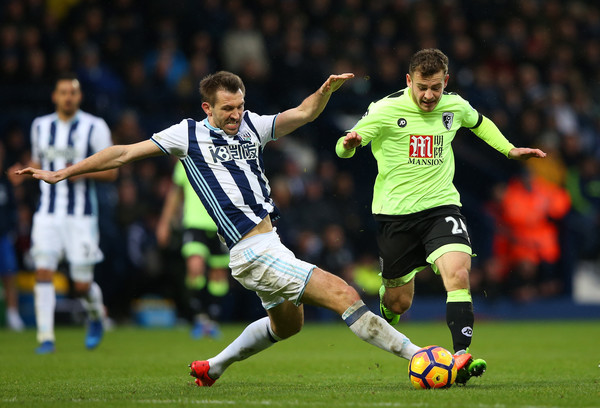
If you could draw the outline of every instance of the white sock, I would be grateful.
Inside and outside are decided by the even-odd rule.
[[[18,308],[12,307],[8,307],[6,310],[6,319],[8,327],[12,330],[17,331],[22,331],[25,327],[17,309]]]
[[[420,348],[412,343],[405,335],[397,331],[382,318],[369,311],[365,304],[359,300],[347,309],[342,316],[342,317],[352,331],[361,339],[373,345],[391,353],[409,360]]]
[[[96,320],[100,319],[104,317],[104,312],[103,297],[101,289],[96,282],[92,282],[88,294],[82,298],[83,304],[88,313],[90,320]]]
[[[215,379],[219,378],[228,367],[234,362],[243,360],[257,353],[266,349],[281,339],[274,334],[271,328],[269,317],[265,317],[249,324],[239,336],[215,357],[208,359],[210,369],[208,373],[211,378]]]
[[[52,282],[37,282],[34,286],[34,299],[37,330],[37,340],[41,343],[45,341],[55,341],[54,330],[54,316],[56,303],[55,290]]]

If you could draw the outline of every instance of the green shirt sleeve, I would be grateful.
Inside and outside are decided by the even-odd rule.
[[[516,147],[506,139],[506,138],[492,121],[484,116],[482,116],[482,120],[479,125],[471,129],[475,134],[489,145],[506,156],[507,158],[511,149]]]
[[[363,116],[351,130],[356,131],[362,138],[361,146],[365,146],[381,133],[381,123],[380,116],[382,104],[381,102],[375,102],[370,104],[367,111]]]
[[[338,140],[336,144],[335,151],[338,157],[343,158],[349,158],[353,157],[356,151],[356,148],[348,150],[344,149],[343,145],[343,141],[345,137],[346,136],[341,136]]]

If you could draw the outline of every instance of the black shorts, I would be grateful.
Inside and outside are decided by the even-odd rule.
[[[208,231],[200,229],[191,228],[183,230],[182,245],[185,248],[186,244],[195,243],[199,243],[206,247],[211,255],[224,255],[228,254],[228,249],[221,241],[216,231]]]
[[[466,226],[466,219],[460,212],[459,207],[452,205],[447,205],[407,215],[374,215],[378,225],[377,243],[378,243],[383,282],[387,286],[400,286],[408,282],[400,279],[407,276],[409,281],[415,273],[433,262],[444,253],[452,250],[456,250],[471,253],[471,245]],[[438,252],[443,246],[447,251]]]

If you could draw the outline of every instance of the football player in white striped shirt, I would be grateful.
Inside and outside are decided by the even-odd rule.
[[[321,306],[337,312],[356,335],[365,341],[408,360],[419,348],[380,317],[369,311],[355,290],[340,278],[313,265],[297,259],[292,252],[282,245],[270,219],[278,212],[270,196],[270,187],[263,168],[262,152],[266,143],[288,134],[318,117],[325,107],[332,93],[354,74],[331,75],[317,91],[309,96],[298,106],[276,115],[262,116],[244,109],[245,88],[240,78],[232,73],[222,71],[202,79],[200,87],[206,118],[200,121],[187,119],[152,136],[150,140],[135,144],[110,147],[75,165],[58,171],[47,171],[31,168],[20,170],[16,174],[27,174],[52,184],[72,176],[115,168],[131,161],[162,154],[173,154],[181,159],[191,182],[207,210],[217,225],[219,233],[230,249],[230,267],[233,275],[242,285],[258,294],[268,316],[251,323],[241,335],[216,356],[205,361],[195,361],[189,366],[198,386],[211,386],[233,362],[243,360],[300,331],[304,321],[303,303]]]
[[[38,346],[36,353],[43,354],[55,352],[54,317],[56,301],[53,276],[63,255],[67,259],[76,294],[81,297],[89,316],[88,328],[85,343],[88,349],[96,348],[102,339],[103,331],[102,320],[104,313],[101,288],[93,281],[94,265],[104,258],[99,246],[96,191],[94,181],[114,181],[118,173],[115,168],[102,171],[75,177],[52,185],[40,182],[40,202],[34,215],[31,234],[32,244],[31,252],[36,268],[36,280],[34,291]],[[52,96],[56,109],[55,113],[35,118],[31,127],[31,167],[50,171],[71,166],[89,156],[112,145],[110,129],[104,120],[79,109],[82,97],[79,81],[73,74],[66,74],[57,79]]]

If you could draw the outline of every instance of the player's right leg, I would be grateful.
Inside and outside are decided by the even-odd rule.
[[[472,377],[477,377],[482,375],[487,370],[487,364],[485,360],[481,359],[474,359],[468,350],[461,350],[454,355],[457,371],[457,377],[455,381],[457,384],[464,385]]]
[[[52,279],[55,271],[45,268],[40,268],[36,270],[36,282],[34,286],[34,305],[37,329],[37,338],[39,345],[36,349],[36,354],[47,354],[55,351],[54,317],[56,302],[55,290]]]
[[[36,282],[34,286],[34,306],[36,319],[38,347],[35,351],[39,354],[45,354],[55,352],[54,316],[56,304],[55,289],[53,283],[53,277],[58,265],[63,245],[60,231],[57,227],[60,223],[53,217],[44,214],[36,213],[33,218],[33,225],[31,233],[32,247],[30,252],[36,268],[35,276]]]
[[[420,347],[413,344],[408,338],[388,324],[383,318],[376,315],[370,311],[360,298],[356,290],[339,277],[319,268],[315,268],[303,294],[302,302],[327,308],[339,314],[353,332],[361,339],[384,350],[409,360]]]

